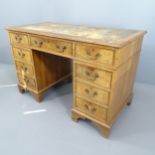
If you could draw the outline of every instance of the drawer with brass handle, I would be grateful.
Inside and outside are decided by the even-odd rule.
[[[34,39],[34,43],[36,47],[42,47],[43,43],[43,41],[35,40]]]
[[[56,51],[62,53],[64,53],[67,48],[66,46],[62,45],[62,46],[58,44],[55,44],[56,48]]]
[[[30,38],[30,46],[31,44],[32,48],[43,49],[53,49],[52,46],[53,48],[52,43],[50,43],[50,41],[46,38],[32,36]]]
[[[17,48],[13,48],[13,54],[15,59],[28,63],[32,63],[32,61],[31,50]]]
[[[20,85],[24,86],[22,87],[30,88],[36,90],[37,86],[36,88],[36,81],[33,79],[27,76],[24,76],[20,74],[18,74],[18,78]]]
[[[55,47],[54,51],[55,51],[62,54],[70,56],[74,55],[73,54],[73,50],[72,43],[63,41],[55,41]]]
[[[76,79],[75,85],[75,89],[77,90],[75,90],[77,95],[81,95],[80,96],[88,99],[91,100],[100,105],[107,105],[108,103],[109,96],[109,92],[107,92],[98,88],[90,86],[90,85],[84,83],[77,80]]]
[[[55,52],[66,55],[71,56],[73,51],[72,47],[72,43],[65,41],[61,41],[53,39],[49,39],[40,37],[36,37],[32,36],[31,38],[30,36],[30,41],[32,48],[35,48],[39,49],[51,51],[51,52]]]
[[[81,44],[76,44],[75,47],[75,53],[78,58],[84,59],[91,62],[100,63],[105,64],[112,65],[114,56],[114,51],[107,49],[106,49],[102,47],[102,48],[99,46],[94,46],[87,44],[89,45],[85,44],[87,45]]]
[[[15,63],[16,65],[17,71],[21,73],[22,74],[29,75],[27,76],[32,76],[33,78],[34,74],[34,71],[32,66],[21,62],[16,61]]]
[[[80,98],[76,98],[75,101],[75,108],[84,113],[85,114],[86,114],[98,120],[106,120],[107,112],[107,110],[102,107],[99,107],[101,106],[95,104],[91,102],[89,102]]]
[[[28,45],[29,44],[28,40],[28,36],[26,34],[14,33],[10,33],[10,35],[11,43],[16,44]]]
[[[97,85],[100,86],[102,86],[106,88],[110,88],[111,80],[112,73],[108,71],[98,69],[91,67],[90,67],[76,63],[75,62],[75,67],[76,77],[81,78],[79,79],[86,80],[88,82],[92,82]]]

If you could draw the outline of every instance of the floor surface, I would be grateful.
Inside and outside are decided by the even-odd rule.
[[[14,67],[11,65],[0,65],[0,155],[88,155],[101,155],[105,154],[110,155],[155,155],[155,86],[136,83],[134,91],[135,95],[131,106],[126,108],[121,114],[119,118],[114,125],[109,139],[103,138],[97,128],[86,121],[73,122],[71,119],[72,97],[72,84],[67,84],[65,83],[49,90],[41,104],[38,104],[30,94],[26,93],[23,95],[18,92],[15,71]]]

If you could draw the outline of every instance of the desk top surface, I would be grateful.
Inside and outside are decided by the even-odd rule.
[[[72,40],[91,43],[97,44],[114,47],[119,48],[125,45],[129,42],[136,37],[138,37],[143,35],[147,32],[145,31],[131,30],[124,29],[106,28],[97,27],[99,28],[74,25],[61,24],[47,23],[43,23],[39,24],[36,24],[23,26],[13,27],[9,27],[8,30],[11,31],[18,31],[23,32],[30,33],[47,36],[51,37],[55,37],[59,38]]]

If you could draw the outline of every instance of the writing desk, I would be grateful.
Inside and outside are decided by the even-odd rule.
[[[132,99],[132,94],[134,80],[142,42],[145,31],[144,31],[104,28],[93,28],[89,27],[60,24],[46,23],[38,24],[8,28],[16,69],[19,82],[19,89],[22,93],[26,90],[33,94],[38,101],[42,100],[43,93],[52,86],[59,82],[68,78],[73,74],[73,98],[74,102],[72,110],[72,118],[76,121],[79,119],[89,119],[98,127],[99,127],[104,136],[108,136],[111,128],[118,115],[126,104],[130,104]]]

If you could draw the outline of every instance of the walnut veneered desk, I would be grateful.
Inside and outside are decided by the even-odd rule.
[[[19,81],[19,89],[21,93],[27,90],[33,94],[39,102],[42,99],[43,93],[49,88],[59,82],[73,75],[73,90],[74,102],[72,112],[72,116],[73,120],[84,119],[90,119],[96,126],[100,128],[103,135],[108,136],[110,130],[114,121],[125,105],[130,104],[132,97],[132,93],[134,80],[142,42],[145,31],[128,30],[104,28],[93,28],[89,27],[68,25],[62,24],[43,23],[41,24],[31,25],[16,27],[12,27],[8,28],[13,54],[16,66],[17,74]]]

